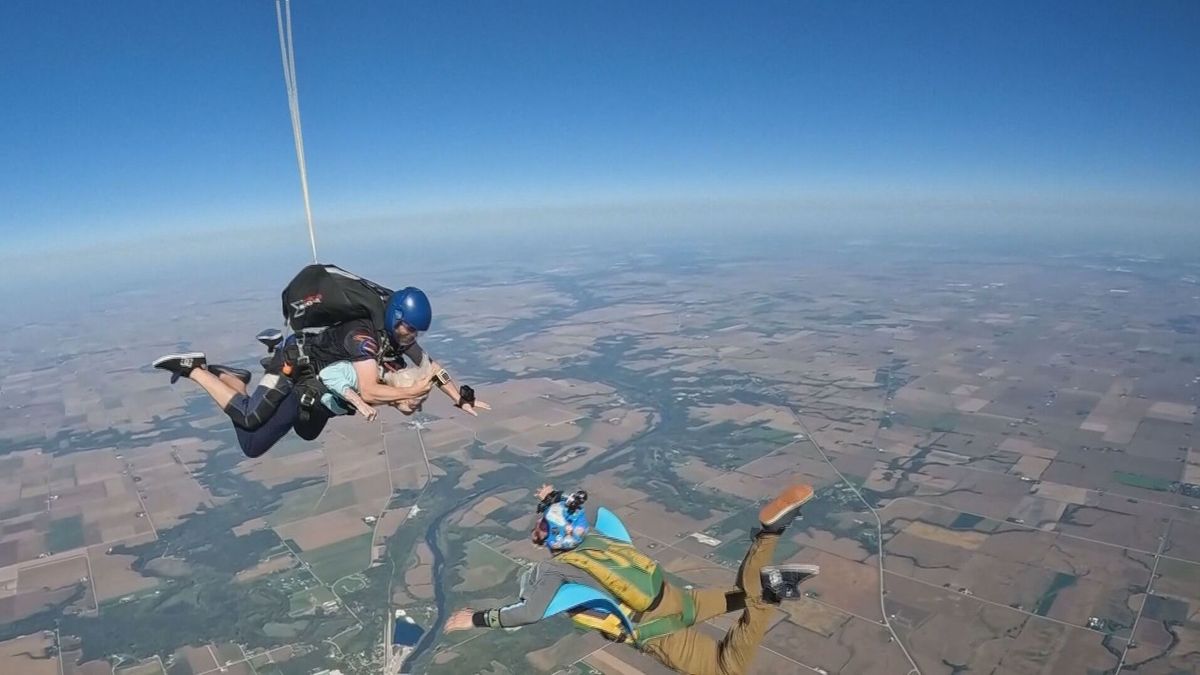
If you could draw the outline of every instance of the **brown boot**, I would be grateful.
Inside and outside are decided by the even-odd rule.
[[[764,532],[776,534],[782,532],[800,512],[800,507],[811,499],[814,494],[812,487],[806,484],[797,484],[789,487],[779,494],[775,499],[763,506],[759,513],[759,518]]]

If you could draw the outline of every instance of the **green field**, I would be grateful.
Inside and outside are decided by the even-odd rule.
[[[781,446],[789,444],[795,440],[796,432],[782,430],[764,425],[759,425],[743,429],[736,434],[739,438],[744,438],[776,444]]]
[[[356,499],[353,483],[343,483],[337,485],[331,486],[324,494],[313,513],[314,515],[333,511],[353,505]]]
[[[361,571],[369,566],[372,534],[368,533],[327,546],[300,553],[300,557],[310,565],[315,575],[328,585],[341,578]]]
[[[518,565],[508,558],[473,539],[465,542],[465,561],[457,567],[458,575],[463,581],[452,588],[456,591],[468,593],[477,592],[496,585],[507,579]]]
[[[1073,575],[1061,573],[1056,573],[1055,577],[1045,592],[1039,600],[1033,612],[1039,616],[1046,616],[1060,591],[1072,586],[1077,582],[1077,578]]]
[[[57,520],[51,521],[50,528],[46,536],[46,543],[49,550],[53,552],[59,552],[76,548],[84,545],[84,534],[82,524],[82,516],[77,515]]]
[[[939,413],[920,413],[898,414],[893,418],[896,423],[902,423],[914,427],[930,430],[934,432],[949,432],[955,430],[960,419],[961,415],[955,412]]]
[[[341,594],[348,595],[366,588],[368,584],[366,580],[361,575],[357,575],[341,579],[333,585],[334,590]]]
[[[266,518],[267,522],[273,527],[289,522],[297,520],[310,515],[325,490],[324,485],[318,484],[289,491],[283,495],[279,507]]]
[[[289,596],[290,616],[297,616],[306,613],[327,602],[336,600],[336,596],[327,588],[323,586],[314,586],[314,587],[296,592]]]
[[[1124,485],[1157,491],[1169,491],[1172,484],[1170,480],[1155,478],[1139,474],[1118,471],[1113,471],[1113,479]]]

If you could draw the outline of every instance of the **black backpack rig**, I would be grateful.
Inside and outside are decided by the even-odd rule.
[[[282,310],[285,321],[285,329],[295,336],[295,340],[287,343],[283,356],[283,374],[291,379],[300,397],[300,420],[307,423],[313,407],[328,390],[318,377],[319,368],[326,364],[315,364],[306,348],[306,340],[342,323],[363,319],[370,320],[380,349],[376,364],[395,359],[385,318],[387,303],[393,291],[333,264],[318,264],[307,265],[289,282],[282,292]]]

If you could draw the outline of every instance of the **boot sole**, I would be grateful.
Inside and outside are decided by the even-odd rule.
[[[812,576],[817,576],[820,572],[820,566],[816,564],[784,564],[782,565],[773,565],[763,569],[775,569],[784,572],[797,572]]]
[[[763,526],[772,526],[790,512],[798,508],[810,500],[814,494],[812,487],[806,484],[798,484],[788,488],[761,509],[758,517]]]
[[[152,363],[152,366],[157,367],[170,360],[179,359],[190,358],[194,359],[205,358],[205,354],[201,352],[193,352],[189,353],[168,354],[157,359]]]

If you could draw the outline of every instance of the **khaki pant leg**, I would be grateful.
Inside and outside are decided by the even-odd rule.
[[[652,656],[669,668],[677,672],[692,675],[730,675],[722,669],[720,658],[720,648],[717,641],[694,628],[688,628],[654,640],[642,648],[644,652]]]
[[[748,671],[766,631],[773,611],[771,606],[763,601],[760,574],[762,568],[771,560],[779,538],[777,535],[762,535],[754,539],[744,559],[738,574],[739,591],[704,589],[691,592],[697,603],[697,623],[724,613],[728,605],[728,593],[741,593],[745,607],[737,622],[720,642],[702,633],[697,628],[689,628],[650,642],[644,649],[670,668],[682,673],[698,675],[742,675]]]
[[[699,624],[744,606],[744,593],[739,589],[696,589],[690,591],[696,611],[695,623]]]

